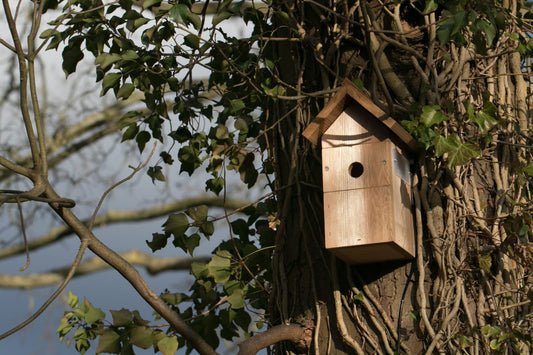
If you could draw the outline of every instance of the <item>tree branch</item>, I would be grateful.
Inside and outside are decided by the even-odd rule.
[[[206,262],[211,258],[207,257],[172,257],[162,258],[143,253],[138,250],[133,250],[118,254],[126,261],[133,265],[145,267],[149,274],[155,275],[165,271],[178,270],[189,270],[192,262]],[[26,289],[43,287],[57,284],[62,282],[70,270],[70,267],[61,267],[48,272],[26,275],[0,275],[0,287],[5,288],[22,288]],[[95,257],[81,263],[72,277],[78,277],[106,270],[110,268],[102,259]]]
[[[255,354],[261,349],[282,341],[290,341],[293,343],[308,347],[312,340],[313,329],[310,327],[303,327],[297,324],[281,324],[273,327],[264,332],[255,335],[239,344],[239,351],[238,355],[251,355]]]
[[[136,211],[110,211],[105,214],[99,216],[95,219],[93,227],[108,225],[114,223],[137,222],[156,218],[167,215],[174,212],[184,210],[201,205],[206,205],[212,207],[223,207],[224,203],[223,199],[216,197],[199,197],[197,198],[191,198],[159,206]],[[28,242],[28,250],[35,250],[53,243],[73,234],[73,231],[67,226],[62,226],[53,228],[46,234]],[[0,260],[12,256],[17,255],[24,252],[26,246],[22,243],[9,247],[0,250]],[[246,201],[234,199],[226,201],[226,206],[230,209],[237,209],[246,204]],[[88,219],[82,222],[87,225]]]

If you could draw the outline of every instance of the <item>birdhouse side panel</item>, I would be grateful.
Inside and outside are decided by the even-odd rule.
[[[339,191],[382,186],[386,186],[391,184],[391,171],[392,167],[390,154],[391,146],[391,142],[387,140],[386,141],[369,144],[332,148],[322,150],[323,192]]]
[[[321,138],[321,145],[322,149],[334,148],[346,146],[352,146],[370,143],[382,142],[387,139],[389,134],[387,127],[378,120],[358,104],[354,102],[344,110],[324,133]]]
[[[412,205],[411,182],[407,183],[401,175],[393,172],[392,179],[392,195],[394,218],[395,242],[413,257],[415,254],[415,246],[414,225]]]
[[[389,186],[324,193],[325,248],[336,248],[387,242],[392,240],[394,234],[391,188]]]

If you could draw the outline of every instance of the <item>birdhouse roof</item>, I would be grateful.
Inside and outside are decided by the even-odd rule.
[[[395,120],[378,107],[371,99],[371,98],[362,91],[349,80],[345,79],[342,86],[304,131],[303,135],[314,144],[318,144],[322,136],[335,121],[346,107],[355,102],[358,104],[384,125],[402,142],[413,151],[418,151],[418,145],[415,139]]]

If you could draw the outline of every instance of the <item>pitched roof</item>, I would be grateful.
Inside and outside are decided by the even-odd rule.
[[[345,79],[341,87],[333,97],[319,113],[304,131],[303,135],[314,144],[318,144],[322,136],[333,123],[338,118],[340,114],[350,103],[354,101],[360,105],[379,121],[381,122],[409,148],[415,152],[419,149],[416,140],[395,120],[378,107],[371,99],[371,98],[362,91],[348,79]]]

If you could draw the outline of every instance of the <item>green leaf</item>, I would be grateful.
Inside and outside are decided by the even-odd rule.
[[[110,89],[118,86],[119,83],[122,76],[122,74],[118,73],[110,73],[106,75],[105,75],[102,81],[102,91],[101,95],[103,96]]]
[[[472,339],[471,338],[464,335],[461,335],[460,338],[460,345],[462,349],[464,349],[470,347],[473,343]]]
[[[205,205],[200,205],[200,206],[193,208],[188,209],[186,212],[188,216],[192,218],[195,222],[203,223],[207,220],[208,212],[208,207]]]
[[[42,32],[39,36],[39,38],[44,39],[48,38],[55,35],[58,31],[54,29],[50,28]]]
[[[117,311],[113,310],[110,310],[113,320],[113,326],[119,327],[120,326],[126,326],[132,324],[133,320],[133,316],[131,312],[131,311],[128,310],[123,308],[123,309]]]
[[[100,336],[98,344],[96,350],[96,354],[107,353],[118,354],[121,350],[120,335],[111,329],[105,329]]]
[[[111,65],[121,60],[122,58],[120,54],[114,53],[101,53],[95,60],[95,65],[100,65],[101,69],[105,69]]]
[[[420,319],[420,315],[419,311],[413,310],[408,313],[410,317],[414,320],[418,320]]]
[[[147,245],[151,248],[152,252],[154,252],[163,248],[166,246],[169,236],[165,234],[157,233],[153,233],[152,236],[152,241],[150,241],[146,240]]]
[[[524,173],[530,176],[533,176],[533,163],[530,164],[523,169]]]
[[[168,14],[171,19],[175,22],[179,24],[187,24],[187,18],[189,17],[190,11],[189,7],[187,5],[183,4],[176,4],[170,9]]]
[[[436,155],[441,156],[447,153],[458,149],[461,144],[459,137],[455,134],[446,137],[439,135],[435,137],[434,143],[436,150]]]
[[[134,345],[143,349],[147,349],[151,347],[153,343],[153,331],[145,326],[139,326],[141,327],[136,327],[132,329],[131,333],[131,337],[129,343]]]
[[[224,187],[224,179],[220,177],[210,179],[206,181],[206,190],[210,190],[211,191],[218,195],[222,190]]]
[[[231,274],[231,268],[230,270],[231,262],[231,255],[229,252],[222,250],[224,251],[217,251],[217,255],[215,255],[207,265],[208,273],[209,271],[209,276],[213,277],[216,283],[224,283],[228,281]]]
[[[133,139],[137,134],[139,132],[139,128],[136,123],[133,123],[129,124],[127,129],[123,134],[121,142],[125,142],[124,141]]]
[[[480,268],[489,274],[491,273],[490,271],[492,264],[492,260],[491,253],[486,253],[488,254],[481,255],[479,256],[479,260]]]
[[[184,44],[194,49],[198,49],[200,45],[200,41],[198,36],[193,34],[189,34],[184,37]]]
[[[197,262],[193,262],[191,265],[191,272],[193,276],[197,279],[202,279],[208,276],[209,274],[209,270],[207,269],[207,265],[202,263]]]
[[[488,46],[491,46],[493,42],[496,35],[497,29],[496,25],[494,23],[485,21],[486,20],[481,20],[479,24],[479,25],[481,29],[485,35]]]
[[[424,106],[422,109],[422,113],[420,119],[421,122],[427,127],[431,127],[444,121],[447,121],[448,119],[440,110],[440,106],[436,105],[434,106]]]
[[[238,290],[234,290],[234,291],[227,299],[230,304],[232,309],[240,309],[244,307],[244,301],[243,290],[241,289],[236,289]]]
[[[140,152],[142,153],[144,149],[147,142],[150,141],[151,137],[151,134],[147,131],[141,131],[136,137],[136,141]]]
[[[101,320],[105,318],[105,313],[98,308],[94,308],[91,303],[87,300],[83,300],[88,309],[85,313],[85,322],[90,325],[94,324]]]
[[[233,13],[225,10],[224,10],[214,15],[214,16],[212,20],[212,25],[215,26],[216,26],[221,22],[229,18],[233,15]]]
[[[62,53],[63,62],[62,66],[63,70],[67,76],[75,71],[78,63],[83,59],[84,55],[80,48],[82,41],[83,43],[83,38],[75,37],[70,40],[68,44],[64,49]]]
[[[245,108],[246,106],[243,100],[234,100],[230,102],[230,114],[234,115],[238,114],[241,110]]]
[[[422,14],[425,15],[429,14],[435,11],[438,7],[438,3],[434,0],[426,0],[426,5],[424,10]]]
[[[176,213],[178,214],[173,214],[169,216],[167,220],[163,225],[165,232],[171,233],[175,237],[179,237],[183,236],[189,227],[189,222],[187,216],[183,213]]]
[[[234,126],[236,130],[247,132],[248,130],[248,126],[247,122],[243,119],[241,118],[237,118],[235,121]]]
[[[219,124],[216,129],[215,137],[219,140],[224,140],[228,138],[229,138],[229,131],[227,127],[225,125]]]
[[[170,337],[166,337],[162,339],[157,342],[157,347],[160,352],[164,355],[174,355],[177,350],[178,346],[177,336],[172,336]]]
[[[72,308],[78,308],[79,304],[79,298],[71,292],[69,290],[67,298],[67,304]]]
[[[477,147],[469,143],[465,143],[460,145],[458,149],[449,153],[448,160],[448,166],[451,167],[462,165],[474,158],[480,157],[481,153]]]
[[[117,98],[121,98],[126,99],[132,94],[135,89],[135,85],[130,83],[126,83],[119,89],[116,95]]]
[[[122,55],[121,53],[121,57],[123,60],[132,61],[139,58],[139,55],[133,50],[126,50]]]
[[[160,166],[149,167],[147,173],[152,179],[152,183],[156,182],[155,181],[155,180],[160,181],[166,181],[165,177],[162,171],[162,167]]]
[[[469,117],[471,121],[477,125],[481,133],[485,133],[491,130],[491,129],[499,124],[499,120],[496,117],[496,109],[495,105],[491,102],[488,101],[484,103],[484,108],[475,115],[471,116],[469,111]]]

